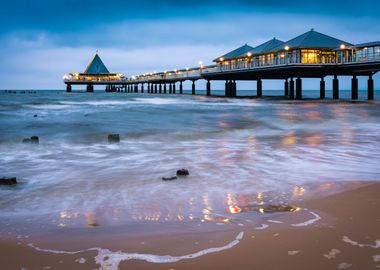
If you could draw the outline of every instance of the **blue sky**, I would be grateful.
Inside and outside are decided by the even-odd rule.
[[[0,89],[63,89],[62,76],[66,73],[83,71],[96,50],[99,50],[101,56],[110,71],[124,73],[128,76],[148,72],[196,66],[201,59],[206,65],[220,55],[246,43],[254,46],[271,38],[276,37],[285,41],[312,28],[352,43],[380,40],[380,17],[378,13],[380,2],[371,0],[355,1],[312,1],[308,2],[292,1],[242,1],[204,0],[199,2],[179,0],[175,1],[103,1],[95,0],[78,1],[70,0],[44,1],[15,0],[2,3],[0,14],[0,40],[1,44],[0,57]],[[268,87],[277,87],[275,82]]]

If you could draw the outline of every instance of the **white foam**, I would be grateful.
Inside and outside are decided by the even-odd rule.
[[[300,251],[298,250],[291,250],[293,251],[288,251],[288,255],[290,255],[290,256],[298,254]]]
[[[353,265],[345,262],[343,262],[338,265],[338,269],[346,269],[351,267]]]
[[[86,259],[84,258],[79,258],[74,261],[77,262],[81,264],[85,263],[86,261]]]
[[[265,229],[269,227],[269,225],[265,224],[261,224],[261,226],[257,227],[255,227],[255,229],[261,230]]]
[[[272,220],[267,220],[267,222],[279,224],[284,223],[282,221]]]
[[[132,253],[128,253],[120,251],[114,252],[107,249],[97,248],[90,248],[85,250],[75,251],[63,251],[48,249],[44,249],[34,246],[32,243],[27,245],[38,251],[51,253],[58,254],[68,254],[72,255],[89,251],[98,251],[98,253],[95,257],[95,262],[100,265],[99,270],[117,270],[120,262],[134,259],[135,260],[141,260],[153,263],[171,263],[186,259],[193,259],[210,253],[214,253],[229,249],[237,245],[244,236],[244,232],[240,232],[234,240],[224,246],[205,249],[194,253],[182,256],[160,255],[148,254]]]
[[[329,253],[327,254],[322,255],[328,259],[332,259],[337,257],[336,256],[340,253],[341,253],[341,251],[337,249],[331,249]]]
[[[314,212],[309,212],[315,217],[304,222],[295,224],[291,224],[291,226],[297,227],[301,227],[310,225],[316,222],[322,218],[317,214]]]
[[[373,257],[373,261],[376,262],[380,262],[380,255],[374,255]]]
[[[41,104],[39,105],[25,105],[25,107],[27,107],[35,109],[44,110],[44,109],[49,110],[59,110],[66,109],[70,107],[70,105],[54,104]]]
[[[354,246],[363,247],[367,247],[376,248],[374,249],[380,248],[380,239],[375,240],[375,245],[366,244],[362,244],[350,239],[348,236],[344,236],[343,235],[342,240],[345,242],[350,244]]]

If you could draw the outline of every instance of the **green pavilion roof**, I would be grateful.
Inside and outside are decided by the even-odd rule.
[[[222,58],[226,60],[231,59],[238,58],[240,56],[245,54],[249,51],[253,49],[254,48],[246,44],[242,46],[222,56],[221,56],[214,60],[215,62],[219,61],[220,58]]]
[[[99,56],[97,52],[96,52],[93,58],[89,64],[84,72],[84,74],[108,74],[110,73]]]
[[[360,48],[371,47],[380,46],[380,41],[376,41],[374,42],[370,42],[358,44],[357,44],[353,47]]]
[[[272,39],[255,47],[251,50],[249,52],[253,54],[257,54],[269,52],[274,48],[278,46],[280,46],[284,44],[284,42],[275,38]]]
[[[276,51],[283,50],[285,46],[289,46],[291,48],[307,48],[314,49],[312,48],[319,49],[334,49],[338,48],[343,44],[346,46],[352,46],[352,44],[327,35],[320,33],[311,28],[311,30],[288,41],[272,49],[272,51]]]

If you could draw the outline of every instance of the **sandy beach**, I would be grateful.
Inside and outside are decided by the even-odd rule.
[[[300,216],[295,219],[292,213],[272,216],[270,220],[262,221],[268,226],[238,226],[230,227],[214,232],[172,234],[168,232],[143,238],[126,234],[110,233],[105,237],[93,230],[91,237],[76,238],[75,233],[68,235],[56,235],[52,237],[42,237],[35,244],[35,248],[30,246],[30,240],[21,236],[2,236],[0,246],[2,269],[270,269],[376,269],[380,267],[379,211],[380,201],[380,183],[353,183],[347,184],[344,191],[333,195],[325,196],[301,202],[300,206],[316,216],[303,215],[304,221],[300,222]],[[180,256],[196,253],[203,250],[207,253],[195,258],[185,258],[171,263],[155,263],[143,261],[156,259],[145,255],[138,259],[124,260],[127,252],[133,257],[137,254],[146,254]],[[121,250],[124,254],[106,256],[102,266],[95,263],[95,256],[99,255],[98,250],[86,251],[70,254],[64,253],[93,247],[97,244],[112,251]],[[209,249],[225,246],[226,250],[214,251]],[[107,259],[117,263],[106,264]],[[239,233],[242,239],[235,240]],[[119,268],[115,268],[119,261]],[[234,241],[230,247],[226,247]]]

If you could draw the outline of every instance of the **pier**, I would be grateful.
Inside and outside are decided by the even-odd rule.
[[[374,99],[374,84],[373,77],[380,69],[380,41],[360,44],[355,45],[345,41],[311,30],[285,42],[274,38],[255,47],[250,46],[246,44],[215,59],[213,65],[204,66],[202,62],[198,67],[153,73],[148,73],[127,78],[117,73],[109,73],[97,54],[89,65],[84,73],[73,73],[64,78],[67,91],[72,91],[72,85],[86,84],[88,93],[93,91],[93,85],[106,85],[106,91],[112,92],[121,91],[125,92],[159,94],[183,94],[183,81],[191,81],[191,94],[196,95],[195,81],[200,80],[205,80],[206,96],[212,96],[211,87],[212,81],[225,81],[224,96],[229,97],[237,97],[237,81],[256,81],[257,97],[262,97],[264,93],[263,80],[283,80],[284,98],[301,100],[303,95],[302,79],[307,78],[316,78],[320,79],[319,87],[320,91],[320,99],[324,99],[326,95],[326,76],[332,76],[332,87],[333,99],[339,99],[339,78],[348,75],[351,79],[351,98],[354,100],[358,99],[358,77],[363,76],[367,78],[367,96],[368,100]]]

